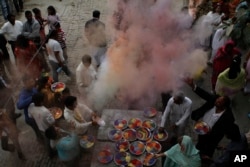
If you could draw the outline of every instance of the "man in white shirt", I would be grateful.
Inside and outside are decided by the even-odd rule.
[[[63,51],[61,47],[59,42],[57,40],[56,42],[57,36],[57,31],[55,30],[53,30],[50,32],[49,39],[46,45],[47,50],[49,57],[48,55],[50,66],[51,64],[52,70],[53,79],[56,83],[58,80],[58,71],[60,71],[59,69],[63,70],[68,77],[72,76],[71,75],[71,73],[67,66],[65,62],[65,60],[63,56]]]
[[[235,119],[230,106],[230,98],[227,96],[219,96],[212,94],[209,93],[194,84],[193,79],[189,78],[188,77],[185,81],[193,90],[198,96],[205,100],[205,103],[201,106],[192,112],[191,117],[192,120],[197,121],[203,121],[205,122],[210,126],[209,133],[201,135],[198,135],[198,140],[196,146],[196,148],[200,150],[201,158],[202,160],[206,161],[208,157],[210,159],[211,159],[215,150],[219,143],[222,139],[233,123],[234,123]]]
[[[209,110],[209,111],[204,114],[204,115],[200,120],[207,123],[210,128],[212,128],[214,125],[218,120],[224,112],[225,111],[222,111],[218,113],[216,111],[216,107],[213,107],[213,108]]]
[[[89,55],[85,55],[82,57],[82,61],[78,66],[76,70],[76,83],[79,91],[82,96],[86,97],[91,89],[93,88],[93,85],[96,79],[96,76],[97,74],[95,69],[91,63],[92,63],[91,57]]]
[[[7,16],[8,22],[5,23],[2,27],[0,31],[1,34],[4,34],[8,42],[11,46],[13,53],[14,54],[15,47],[15,43],[17,39],[17,36],[21,34],[23,29],[23,23],[21,21],[17,20],[15,20],[15,15],[11,14],[7,14],[9,15]]]
[[[105,31],[105,25],[104,23],[100,21],[100,11],[96,10],[95,9],[92,13],[93,18],[89,20],[85,23],[85,35],[89,42],[90,55],[91,55],[93,59],[92,62],[94,66],[98,68],[100,66],[104,59],[107,48],[107,41]]]
[[[89,126],[91,125],[95,125],[97,124],[97,120],[98,118],[96,116],[87,106],[81,105],[78,106],[77,102],[77,98],[74,96],[69,96],[65,98],[64,105],[65,103],[64,116],[65,120],[73,126],[75,132],[80,135],[85,134],[87,131]]]
[[[35,103],[31,103],[29,106],[28,111],[29,117],[33,118],[35,121],[39,130],[40,130],[43,137],[44,142],[46,150],[50,156],[51,154],[50,141],[45,135],[46,130],[50,128],[55,122],[55,120],[53,116],[47,108],[43,106],[44,95],[41,93],[37,93],[32,96],[32,101]]]
[[[191,113],[192,101],[187,97],[185,97],[183,92],[179,91],[180,92],[176,92],[173,97],[170,98],[167,105],[163,115],[162,118],[160,128],[159,130],[163,130],[164,126],[165,128],[167,123],[169,125],[173,131],[173,135],[177,136],[181,136],[185,134],[185,127],[187,126],[188,120],[189,117]]]
[[[28,110],[29,116],[34,119],[38,127],[41,132],[45,133],[46,129],[47,129],[55,123],[55,120],[53,116],[47,108],[42,105],[44,97],[45,96],[41,93],[37,93],[32,96],[32,101],[35,103],[31,103]]]

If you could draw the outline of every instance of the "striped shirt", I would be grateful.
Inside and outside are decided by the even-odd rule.
[[[66,48],[66,44],[65,40],[66,42],[65,33],[60,27],[58,30],[58,35],[57,40],[60,44],[62,49]]]

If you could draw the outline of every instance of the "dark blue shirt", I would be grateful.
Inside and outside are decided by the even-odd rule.
[[[34,88],[31,90],[23,89],[20,94],[19,97],[17,104],[17,108],[21,110],[22,108],[24,111],[25,119],[26,123],[28,123],[32,121],[33,122],[34,120],[28,116],[28,108],[29,106],[32,102],[32,97],[36,92],[37,94],[37,90],[38,89]]]

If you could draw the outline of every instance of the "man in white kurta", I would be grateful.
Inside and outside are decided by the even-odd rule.
[[[183,92],[176,92],[173,97],[170,98],[163,114],[160,126],[160,129],[164,129],[162,128],[171,126],[170,127],[173,131],[173,135],[177,136],[181,136],[185,134],[185,127],[187,126],[189,115],[190,117],[191,112],[192,100],[187,97],[184,96]]]
[[[95,83],[97,73],[93,65],[92,64],[92,60],[90,56],[89,55],[85,55],[82,57],[82,61],[78,66],[76,70],[76,82],[79,92],[83,97],[87,97],[88,93],[90,92],[93,87],[94,81]]]
[[[21,34],[23,30],[23,23],[20,21],[15,19],[15,15],[9,14],[7,17],[8,21],[9,22],[7,22],[2,26],[0,30],[0,34],[3,34],[6,38],[6,39],[11,46],[11,47],[13,54],[14,54],[16,39],[17,41],[17,36]]]
[[[72,96],[68,96],[67,98],[66,96],[65,102],[64,117],[66,121],[72,125],[73,129],[76,134],[81,135],[86,133],[90,125],[95,124],[97,124],[96,119],[96,117],[92,110],[87,107],[86,105],[82,104],[78,104],[77,101],[76,97]]]
[[[211,38],[213,34],[214,33],[217,26],[222,22],[222,18],[224,15],[225,14],[221,13],[221,8],[217,6],[216,11],[211,11],[204,16],[203,15],[202,20],[199,28],[200,34],[199,32],[199,37],[200,45],[207,49],[211,47],[210,44]]]
[[[227,34],[228,28],[227,30],[227,25],[223,26],[225,25],[221,24],[221,27],[216,30],[212,40],[212,51],[211,56],[209,62],[212,63],[214,58],[217,53],[218,49],[223,46],[227,42],[229,38]]]

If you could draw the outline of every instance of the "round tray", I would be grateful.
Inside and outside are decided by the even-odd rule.
[[[143,167],[143,165],[141,161],[135,158],[136,159],[132,159],[129,163],[128,166],[131,167]]]
[[[149,107],[143,110],[145,111],[143,113],[145,117],[151,118],[157,115],[157,110],[155,108]]]
[[[131,143],[129,149],[130,152],[134,155],[142,155],[143,154],[145,150],[145,146],[143,142],[139,141],[135,141]]]
[[[122,165],[127,166],[131,159],[131,155],[127,152],[118,152],[115,154],[114,161],[116,165]]]
[[[110,131],[109,130],[108,136],[111,141],[118,141],[122,139],[122,131],[114,129]]]
[[[98,153],[97,158],[99,162],[105,164],[110,163],[113,159],[113,154],[108,150],[103,150]]]
[[[158,141],[163,141],[167,140],[168,136],[168,134],[166,130],[164,130],[164,131],[160,133],[158,129],[157,128],[154,132],[153,138]]]
[[[195,133],[200,134],[198,135],[203,135],[208,133],[210,130],[210,129],[207,123],[202,121],[199,121],[195,124],[194,129]]]
[[[66,85],[62,82],[56,82],[51,85],[51,90],[54,92],[61,92],[65,89]]]
[[[95,140],[94,136],[90,135],[85,135],[81,137],[80,140],[80,146],[83,148],[90,148],[94,145],[95,141]]]
[[[123,152],[128,150],[129,149],[129,145],[130,145],[128,141],[126,140],[119,140],[121,141],[117,141],[115,147],[118,151]]]
[[[126,140],[131,141],[135,141],[137,139],[136,134],[136,130],[132,129],[127,129],[123,131],[123,138]]]
[[[62,114],[63,114],[62,110],[58,107],[51,107],[53,108],[49,108],[49,110],[53,116],[55,118],[53,119],[57,119],[61,118]]]
[[[114,121],[114,127],[119,130],[122,130],[127,128],[127,121],[123,119],[118,119]]]
[[[150,153],[146,153],[146,154],[143,160],[143,165],[148,166],[153,166],[156,162],[157,160],[154,156],[154,154]]]
[[[162,148],[160,143],[156,141],[151,141],[147,143],[146,146],[146,150],[148,153],[152,153],[155,154],[160,152]]]
[[[151,131],[155,130],[156,126],[156,123],[152,120],[145,120],[144,122],[143,120],[142,127],[146,127],[147,128]]]
[[[129,128],[136,129],[142,126],[142,121],[138,118],[131,118],[128,122],[128,126]]]
[[[137,129],[136,132],[136,136],[138,140],[145,141],[149,140],[151,136],[151,133],[149,129],[142,127],[141,127]]]

